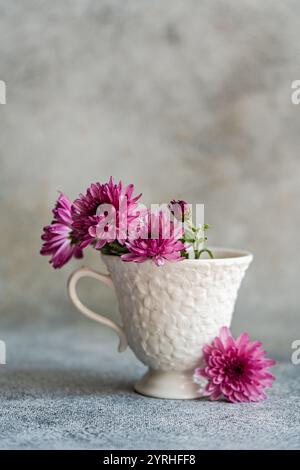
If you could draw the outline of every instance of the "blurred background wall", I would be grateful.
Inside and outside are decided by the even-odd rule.
[[[0,0],[0,79],[5,80],[7,88],[7,104],[0,106],[1,313],[0,318],[0,336],[7,329],[33,328],[34,323],[71,326],[75,322],[86,323],[69,303],[65,288],[66,277],[79,263],[75,261],[56,273],[39,254],[41,229],[51,218],[50,211],[60,189],[73,199],[93,181],[105,181],[111,175],[136,184],[137,190],[143,192],[145,202],[168,202],[173,196],[205,204],[206,222],[210,223],[209,243],[247,249],[254,253],[255,259],[244,281],[237,304],[233,328],[235,333],[245,329],[253,336],[263,340],[274,355],[290,357],[291,340],[300,337],[299,307],[300,161],[300,108],[291,103],[291,82],[300,77],[300,3],[296,0],[226,0],[126,0],[18,0]],[[80,288],[83,299],[96,309],[100,304],[113,316],[117,316],[114,296],[91,281],[82,281]],[[87,255],[85,263],[96,268],[101,267],[94,251]]]

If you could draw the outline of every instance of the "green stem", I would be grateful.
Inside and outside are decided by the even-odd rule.
[[[128,249],[124,246],[120,245],[119,242],[111,242],[113,243],[106,244],[101,250],[102,253],[105,254],[111,255],[120,256],[125,253],[128,253]]]
[[[213,253],[208,249],[206,248],[207,249],[203,249],[198,252],[197,252],[199,256],[198,256],[200,259],[201,254],[205,252],[208,253],[209,257],[212,259],[214,259]]]

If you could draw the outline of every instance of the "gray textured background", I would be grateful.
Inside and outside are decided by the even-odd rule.
[[[173,197],[182,197],[192,202],[205,202],[206,219],[212,226],[209,235],[210,243],[251,250],[256,256],[240,292],[233,327],[235,333],[247,329],[252,336],[263,340],[272,356],[289,359],[292,340],[300,337],[299,304],[300,163],[299,158],[300,128],[300,108],[291,104],[291,81],[300,78],[300,3],[296,0],[226,0],[154,0],[82,0],[20,1],[0,0],[0,78],[7,84],[7,105],[0,105],[0,191],[1,231],[0,338],[7,338],[8,354],[13,356],[8,339],[13,334],[26,337],[30,344],[49,329],[80,327],[84,336],[96,328],[74,311],[67,298],[65,284],[67,276],[78,263],[74,262],[57,273],[39,256],[41,227],[50,221],[50,212],[59,189],[74,198],[94,180],[104,181],[111,175],[136,184],[138,191],[143,191],[145,202],[166,202]],[[116,306],[112,294],[90,281],[82,281],[81,297],[93,307],[98,309],[101,298],[102,309],[117,318]],[[99,262],[93,251],[87,255],[86,264],[99,268]],[[75,339],[71,333],[64,336],[64,347],[68,349]],[[14,335],[13,348],[19,343]]]
[[[107,179],[110,174],[136,184],[147,202],[166,202],[174,196],[205,203],[206,219],[212,226],[209,235],[210,243],[248,249],[254,253],[255,261],[245,280],[238,303],[234,325],[236,331],[246,328],[254,335],[265,340],[268,349],[289,356],[291,340],[300,335],[299,303],[300,161],[300,107],[290,104],[291,81],[300,77],[300,6],[298,1],[206,1],[90,0],[40,1],[26,0],[13,2],[0,0],[0,77],[7,83],[7,104],[0,107],[1,272],[1,319],[14,319],[20,324],[54,315],[63,316],[70,308],[63,285],[68,273],[76,263],[58,273],[51,270],[45,258],[38,257],[41,227],[48,222],[58,188],[63,190],[73,199],[93,181]],[[99,287],[82,282],[83,293],[95,307],[99,298]],[[109,310],[113,312],[112,297],[100,290]],[[99,266],[94,253],[90,253],[86,263]]]

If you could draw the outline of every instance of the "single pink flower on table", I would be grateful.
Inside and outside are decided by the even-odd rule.
[[[146,230],[147,237],[145,236],[134,239],[130,239],[124,243],[130,252],[121,256],[122,260],[129,262],[131,261],[140,263],[152,259],[158,267],[164,264],[166,260],[171,261],[179,261],[185,259],[181,255],[181,251],[185,249],[184,245],[180,240],[182,233],[182,228],[181,224],[174,224],[174,222],[170,220],[169,215],[160,210],[159,213],[148,213]]]
[[[243,333],[235,340],[232,336],[230,330],[226,327],[222,327],[219,334],[210,345],[206,345],[203,350],[206,367],[196,369],[194,377],[195,382],[199,381],[201,384],[201,377],[205,377],[208,381],[205,390],[204,395],[209,396],[211,400],[217,400],[222,396],[229,401],[234,403],[239,402],[256,402],[265,399],[266,395],[264,389],[272,386],[275,377],[269,373],[268,368],[276,363],[276,361],[266,358],[266,351],[262,348],[262,344],[257,341],[251,342],[247,333]]]
[[[54,218],[50,225],[43,228],[44,232],[41,238],[44,242],[40,252],[41,255],[51,256],[50,262],[54,268],[60,268],[69,261],[72,257],[79,258],[83,256],[81,248],[76,244],[72,234],[72,222],[71,209],[72,205],[69,199],[62,193],[60,193],[53,211]]]
[[[108,183],[103,184],[99,183],[92,184],[88,189],[85,195],[81,194],[78,199],[74,200],[72,211],[74,233],[81,241],[80,247],[84,247],[95,241],[97,250],[101,248],[107,243],[117,240],[123,245],[127,237],[126,230],[132,221],[134,221],[139,215],[137,201],[141,194],[133,198],[134,185],[131,184],[123,188],[122,180],[116,185],[111,177]],[[101,224],[107,215],[114,215],[114,217],[106,219],[109,221],[102,228]],[[101,206],[104,210],[102,214]]]

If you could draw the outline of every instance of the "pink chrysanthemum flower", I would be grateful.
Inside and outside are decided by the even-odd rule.
[[[82,251],[76,243],[72,235],[72,224],[71,207],[72,205],[69,199],[62,193],[60,193],[53,211],[54,218],[50,225],[43,228],[44,232],[41,238],[45,241],[40,252],[41,255],[50,255],[51,257],[50,263],[52,264],[54,268],[60,268],[69,261],[71,257],[82,258]]]
[[[80,245],[82,248],[94,242],[97,249],[101,248],[107,243],[117,240],[123,245],[127,237],[126,232],[130,224],[138,215],[138,208],[137,201],[142,194],[132,198],[135,185],[131,184],[124,188],[121,180],[117,185],[111,176],[109,182],[104,184],[98,183],[92,184],[88,189],[85,195],[81,194],[79,198],[74,201],[72,211],[74,233],[81,241]],[[101,228],[100,225],[108,214],[106,210],[101,214],[101,206],[110,205],[115,216],[114,222],[110,221]]]
[[[226,327],[222,327],[219,334],[210,345],[206,345],[203,350],[206,367],[195,370],[194,380],[201,382],[201,377],[205,377],[208,381],[205,390],[204,395],[209,396],[211,400],[217,400],[222,396],[229,401],[234,403],[239,402],[256,402],[265,399],[266,395],[264,389],[271,386],[275,377],[268,372],[268,367],[272,366],[277,362],[266,357],[266,353],[261,343],[257,341],[251,342],[247,333],[243,333],[235,340],[232,336],[230,330]]]
[[[162,211],[157,212],[159,213],[148,213],[148,217],[146,217],[146,231],[145,227],[141,227],[142,236],[135,239],[130,239],[124,243],[130,252],[121,256],[123,261],[143,262],[147,260],[152,259],[158,267],[165,263],[165,260],[172,261],[179,261],[184,259],[180,252],[186,248],[180,240],[182,233],[182,224],[176,224],[170,220],[169,215]]]

